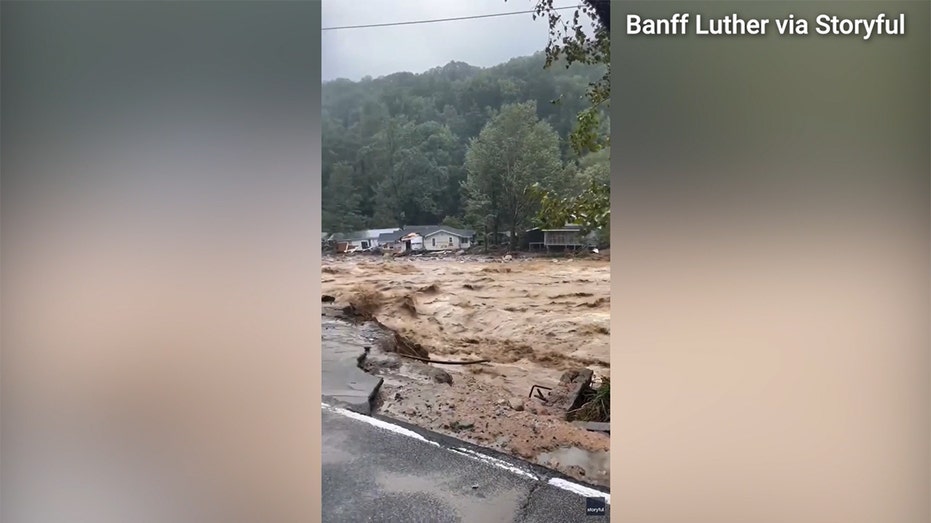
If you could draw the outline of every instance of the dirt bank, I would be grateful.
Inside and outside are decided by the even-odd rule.
[[[385,259],[372,257],[324,258],[323,293],[335,297],[334,307],[352,302],[437,360],[490,360],[478,365],[431,365],[387,353],[385,345],[370,352],[365,369],[385,378],[377,408],[387,415],[546,465],[585,481],[607,486],[609,474],[606,456],[608,436],[579,428],[562,419],[563,412],[552,411],[528,396],[532,385],[553,386],[566,369],[584,367],[606,376],[609,366],[609,263],[603,260],[531,259],[478,259],[471,257]]]

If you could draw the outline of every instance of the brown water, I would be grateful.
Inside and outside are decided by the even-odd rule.
[[[323,293],[336,297],[336,306],[364,301],[383,325],[424,346],[433,359],[454,360],[489,359],[489,363],[459,366],[426,364],[384,353],[376,346],[369,354],[365,369],[384,378],[377,409],[395,418],[552,467],[582,481],[607,486],[609,437],[587,431],[564,421],[562,412],[553,411],[529,395],[531,385],[553,386],[566,369],[585,366],[605,375],[609,368],[610,273],[608,260],[535,259],[507,261],[466,258],[388,260],[362,256],[324,260]]]
[[[381,294],[377,317],[382,323],[428,348],[431,355],[448,359],[490,359],[493,364],[483,369],[484,377],[505,388],[509,395],[526,396],[532,384],[554,384],[565,369],[581,366],[591,368],[598,374],[608,374],[610,354],[610,274],[608,261],[553,259],[536,259],[506,263],[477,261],[472,259],[434,259],[391,261],[370,257],[348,257],[324,261],[323,292],[349,302],[359,290]],[[448,367],[449,372],[473,372],[470,367]]]

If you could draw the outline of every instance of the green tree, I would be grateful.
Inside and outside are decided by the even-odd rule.
[[[556,63],[564,63],[567,69],[574,64],[602,64],[606,67],[603,76],[589,85],[588,94],[590,105],[578,114],[576,126],[570,136],[570,142],[574,151],[579,154],[600,151],[608,147],[610,134],[604,114],[610,103],[610,0],[586,0],[574,13],[570,21],[565,20],[553,4],[553,0],[537,0],[534,17],[547,17],[549,26],[549,41],[545,50],[547,69]],[[603,165],[593,165],[583,169],[581,178],[586,179],[587,187],[574,196],[563,197],[538,185],[535,190],[542,203],[537,220],[552,225],[562,225],[568,222],[581,224],[586,231],[597,230],[606,236],[610,223],[610,196],[609,169]],[[594,24],[592,35],[586,33],[584,23],[586,17]]]
[[[528,57],[518,57],[493,67],[479,68],[455,61],[421,74],[399,73],[380,78],[365,78],[360,81],[336,80],[323,84],[322,109],[323,142],[322,177],[325,188],[337,163],[352,167],[351,187],[340,191],[358,196],[357,215],[364,220],[364,226],[385,227],[406,224],[440,223],[449,219],[453,222],[479,224],[491,218],[463,196],[462,186],[466,178],[465,155],[470,143],[504,105],[532,101],[537,104],[537,117],[551,126],[558,134],[562,163],[573,165],[561,188],[557,183],[547,184],[563,197],[586,186],[581,173],[585,168],[573,166],[579,156],[572,148],[570,134],[576,125],[577,115],[589,105],[586,93],[589,84],[604,75],[603,65],[576,64],[570,69],[558,67],[545,69],[546,57],[543,51]],[[561,95],[560,103],[549,103]]]
[[[538,207],[538,196],[533,186],[551,188],[559,182],[562,166],[559,147],[559,137],[549,124],[537,118],[535,101],[505,106],[482,130],[477,138],[472,141],[466,156],[467,178],[463,188],[474,210],[491,215],[496,235],[501,224],[507,226],[510,233],[511,248],[516,248],[520,231],[530,223]]]
[[[594,231],[608,230],[610,223],[610,193],[607,185],[593,180],[586,189],[577,195],[562,198],[554,197],[552,192],[547,191],[536,185],[534,189],[540,199],[539,225],[549,227],[560,227],[568,223],[576,224],[582,227],[582,235]]]
[[[577,117],[577,125],[570,137],[573,148],[579,153],[598,150],[606,146],[609,140],[609,134],[604,132],[602,115],[610,101],[610,0],[584,0],[569,21],[555,8],[553,0],[538,0],[532,17],[547,17],[549,29],[549,40],[545,49],[547,69],[556,63],[563,63],[566,69],[577,63],[590,65],[601,64],[605,66],[605,72],[598,80],[590,83],[588,91],[590,106],[579,113]],[[586,31],[586,18],[593,30],[590,36]]]
[[[358,212],[360,197],[354,188],[352,167],[346,163],[337,163],[332,169],[327,183],[323,189],[323,197],[322,220],[325,230],[333,232],[346,232],[359,229],[364,225],[364,219]]]
[[[380,223],[401,226],[417,223],[436,221],[444,212],[438,205],[447,187],[446,182],[457,144],[457,139],[446,125],[431,121],[419,125],[401,118],[391,120],[367,152],[382,175],[376,186],[376,218]]]

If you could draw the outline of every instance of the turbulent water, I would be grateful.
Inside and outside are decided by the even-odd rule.
[[[329,334],[370,340],[373,347],[362,366],[385,379],[376,407],[385,414],[552,467],[586,482],[607,485],[609,474],[607,464],[608,436],[583,430],[563,420],[563,414],[528,396],[532,385],[553,386],[566,369],[586,367],[606,375],[609,367],[609,343],[610,279],[608,260],[538,259],[506,262],[463,258],[390,260],[359,256],[324,261],[323,292],[335,298],[334,309],[351,303],[381,321],[391,336],[380,336],[374,323],[339,328],[362,329],[355,333]],[[427,351],[430,358],[448,361],[490,360],[478,365],[432,365],[391,355],[392,343],[384,341],[396,333]]]

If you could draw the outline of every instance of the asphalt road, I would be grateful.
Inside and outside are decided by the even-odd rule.
[[[608,521],[607,516],[586,515],[586,496],[549,484],[555,474],[502,456],[468,455],[481,450],[449,438],[418,430],[403,434],[363,421],[363,415],[323,408],[323,484],[322,501],[323,521],[328,523],[387,522],[410,523],[478,522],[487,523],[525,522],[558,523]]]

